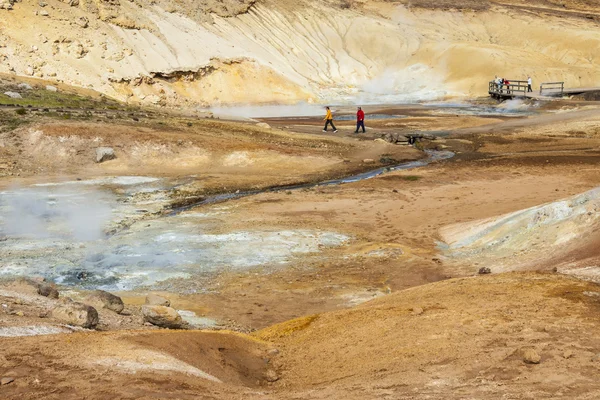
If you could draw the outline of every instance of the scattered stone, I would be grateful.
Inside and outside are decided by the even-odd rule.
[[[14,0],[0,0],[0,9],[12,10],[13,8]]]
[[[26,83],[21,83],[17,85],[18,88],[24,90],[32,90],[33,88],[32,86]]]
[[[279,376],[277,374],[275,370],[271,369],[268,369],[265,374],[265,378],[267,382],[275,382],[279,380]]]
[[[89,25],[89,19],[86,17],[81,17],[75,20],[76,24],[83,28],[87,28]]]
[[[13,382],[14,382],[14,378],[10,377],[2,377],[0,380],[0,385],[7,385]]]
[[[96,149],[96,161],[97,163],[101,163],[106,161],[115,159],[116,157],[115,153],[113,148],[107,147],[101,147]]]
[[[142,308],[142,313],[145,321],[160,327],[172,329],[181,329],[185,327],[185,324],[183,320],[176,310],[170,307],[149,305],[144,305]]]
[[[35,71],[34,71],[33,67],[30,66],[26,68],[25,73],[25,74],[29,76],[33,76]]]
[[[258,123],[257,122],[256,126],[262,128],[267,129],[271,129],[271,126],[269,124],[262,122]]]
[[[68,298],[66,298],[55,307],[52,311],[52,317],[62,321],[69,325],[78,326],[89,329],[95,328],[99,321],[97,310],[93,307],[77,302],[75,302]]]
[[[280,354],[280,353],[279,349],[273,348],[274,349],[269,349],[267,353],[270,356],[275,356],[279,354]]]
[[[170,307],[171,304],[169,300],[161,296],[154,294],[150,294],[146,296],[145,304],[148,305]]]
[[[569,350],[566,350],[563,354],[563,358],[568,359],[572,358],[574,355],[573,351]]]
[[[15,92],[8,91],[3,93],[7,96],[10,98],[15,99],[22,99],[22,97],[19,93]]]
[[[374,163],[376,161],[372,159],[365,159],[364,158],[363,163],[368,164]]]
[[[46,10],[42,10],[38,12],[38,15],[43,16],[49,16],[49,14]]]
[[[600,353],[596,354],[596,355],[592,357],[592,362],[600,362]]]
[[[533,349],[526,349],[523,353],[523,361],[528,364],[539,364],[541,360],[541,356]]]
[[[481,267],[478,272],[480,275],[491,274],[491,269],[487,267]]]
[[[49,85],[48,85],[44,88],[48,91],[53,92],[58,92],[58,90],[55,86]]]
[[[86,303],[90,304],[96,308],[105,308],[115,312],[119,314],[123,311],[124,307],[124,303],[120,297],[105,291],[100,290],[96,290],[89,295],[86,299]]]
[[[423,314],[424,313],[424,309],[420,307],[414,307],[412,310],[411,314],[414,316],[418,316]]]

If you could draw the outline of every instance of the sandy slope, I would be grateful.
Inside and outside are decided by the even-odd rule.
[[[545,2],[486,3],[482,6],[452,2],[452,6],[430,2],[387,2],[353,1],[342,7],[336,3],[259,1],[242,13],[199,14],[180,2],[176,5],[159,2],[153,5],[133,2],[95,8],[83,3],[77,8],[55,0],[50,0],[45,8],[27,2],[15,3],[13,11],[0,10],[0,71],[61,81],[84,87],[92,87],[123,100],[156,104],[210,105],[228,103],[257,103],[309,101],[328,102],[385,102],[435,98],[450,95],[481,94],[487,90],[487,81],[497,74],[513,79],[523,79],[530,73],[536,82],[563,80],[570,86],[597,86],[600,76],[596,68],[598,41],[597,8],[588,3],[559,8]],[[42,11],[49,16],[34,15]]]

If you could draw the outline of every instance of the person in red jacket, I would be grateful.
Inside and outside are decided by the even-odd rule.
[[[364,122],[365,114],[361,107],[358,107],[357,116],[357,125],[355,133],[359,133],[359,128],[362,127],[362,132],[364,133],[366,132]]]

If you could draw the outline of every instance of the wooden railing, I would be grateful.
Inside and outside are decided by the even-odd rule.
[[[545,82],[547,83],[542,83],[540,86],[540,95],[555,96],[562,96],[564,93],[564,82]]]
[[[509,96],[507,95],[516,96],[526,96],[528,88],[528,84],[527,81],[509,80],[510,83],[508,85],[504,84],[499,84],[494,81],[489,82],[489,94],[493,96]]]

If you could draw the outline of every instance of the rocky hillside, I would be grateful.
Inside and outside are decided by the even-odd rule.
[[[511,0],[500,2],[464,0],[460,1],[405,0],[397,1],[339,0],[316,1],[234,0],[132,0],[60,0],[30,1],[0,0],[0,73],[31,76],[98,90],[110,96],[129,102],[193,107],[235,103],[356,102],[365,103],[431,99],[455,95],[480,95],[487,90],[486,82],[496,74],[514,79],[532,75],[536,83],[549,80],[565,80],[569,86],[599,85],[600,72],[596,67],[600,45],[600,8],[595,1]]]

